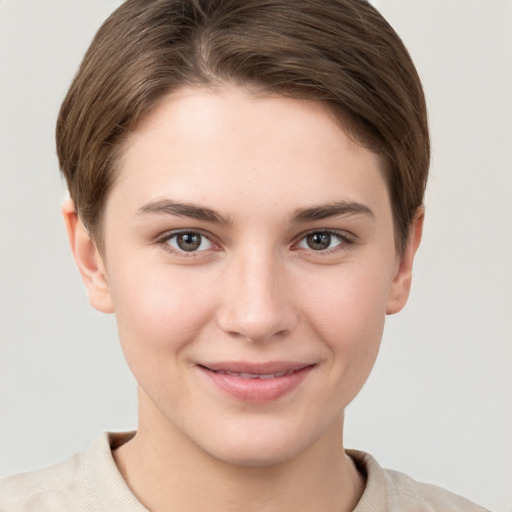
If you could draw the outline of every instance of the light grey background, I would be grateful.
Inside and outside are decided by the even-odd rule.
[[[512,511],[512,413],[511,350],[512,284],[511,261],[512,181],[512,1],[382,0],[375,2],[406,42],[423,78],[428,97],[434,148],[424,241],[417,259],[415,282],[410,302],[403,314],[389,318],[380,358],[369,382],[347,412],[346,445],[372,452],[382,464],[456,491],[498,512]],[[0,476],[57,462],[86,447],[101,430],[128,430],[136,426],[135,384],[124,363],[118,343],[113,319],[90,309],[68,249],[58,207],[64,195],[54,150],[53,131],[59,105],[83,54],[100,22],[121,2],[112,0],[0,0],[0,469]]]

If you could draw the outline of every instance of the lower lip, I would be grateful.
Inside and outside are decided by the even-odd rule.
[[[209,377],[212,382],[225,393],[238,400],[251,403],[262,403],[274,401],[293,391],[306,377],[314,366],[308,366],[285,376],[265,379],[255,378],[247,378],[215,372],[204,367],[199,367],[202,372]]]

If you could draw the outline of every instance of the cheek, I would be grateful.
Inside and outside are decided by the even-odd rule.
[[[371,265],[354,264],[345,267],[341,266],[336,268],[322,276],[316,275],[309,277],[305,275],[303,280],[305,284],[302,295],[309,298],[307,308],[316,319],[315,323],[319,329],[326,330],[331,334],[329,338],[336,333],[342,337],[344,333],[351,338],[357,338],[357,332],[363,337],[365,333],[371,334],[375,330],[379,331],[384,322],[387,302],[391,283],[391,271]]]
[[[143,365],[158,365],[173,361],[169,354],[178,356],[182,348],[193,342],[204,325],[209,319],[214,308],[214,298],[211,293],[211,287],[206,287],[203,278],[196,271],[193,280],[188,268],[177,269],[170,266],[150,264],[146,265],[140,264],[131,265],[127,262],[116,274],[111,283],[111,288],[121,344],[132,370]]]
[[[346,393],[346,401],[350,401],[364,383],[369,374],[377,356],[384,326],[387,300],[391,280],[385,272],[370,266],[354,266],[345,269],[339,268],[329,280],[323,280],[321,287],[318,280],[312,281],[308,287],[310,291],[309,312],[309,323],[314,327],[316,336],[321,340],[330,354],[332,384],[344,387],[342,393]]]

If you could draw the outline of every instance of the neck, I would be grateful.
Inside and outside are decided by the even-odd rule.
[[[227,512],[243,510],[247,512],[286,511],[298,512],[316,510],[341,512],[353,510],[363,491],[364,483],[351,460],[344,452],[342,439],[343,419],[336,423],[311,446],[291,460],[269,466],[252,467],[236,465],[219,460],[204,451],[180,432],[169,428],[154,428],[154,424],[141,414],[139,420],[139,428],[135,437],[114,452],[114,457],[121,473],[133,492],[145,507],[154,512],[169,510],[186,510],[192,512]]]

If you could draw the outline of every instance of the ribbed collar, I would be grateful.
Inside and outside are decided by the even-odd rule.
[[[101,504],[102,508],[107,512],[114,510],[121,510],[125,512],[150,512],[137,499],[129,488],[118,469],[112,454],[112,450],[127,442],[135,435],[135,431],[122,433],[113,433],[105,432],[98,436],[85,455],[85,470],[87,481]],[[353,512],[380,512],[385,510],[386,497],[385,472],[371,455],[355,450],[347,450],[347,454],[351,457],[357,468],[366,478],[366,487],[361,498]]]
[[[88,482],[100,503],[102,508],[107,512],[118,510],[125,512],[149,512],[146,508],[139,502],[129,488],[118,469],[112,454],[112,449],[122,445],[134,436],[136,432],[118,433],[112,433],[104,432],[95,440],[85,455],[85,471]]]

